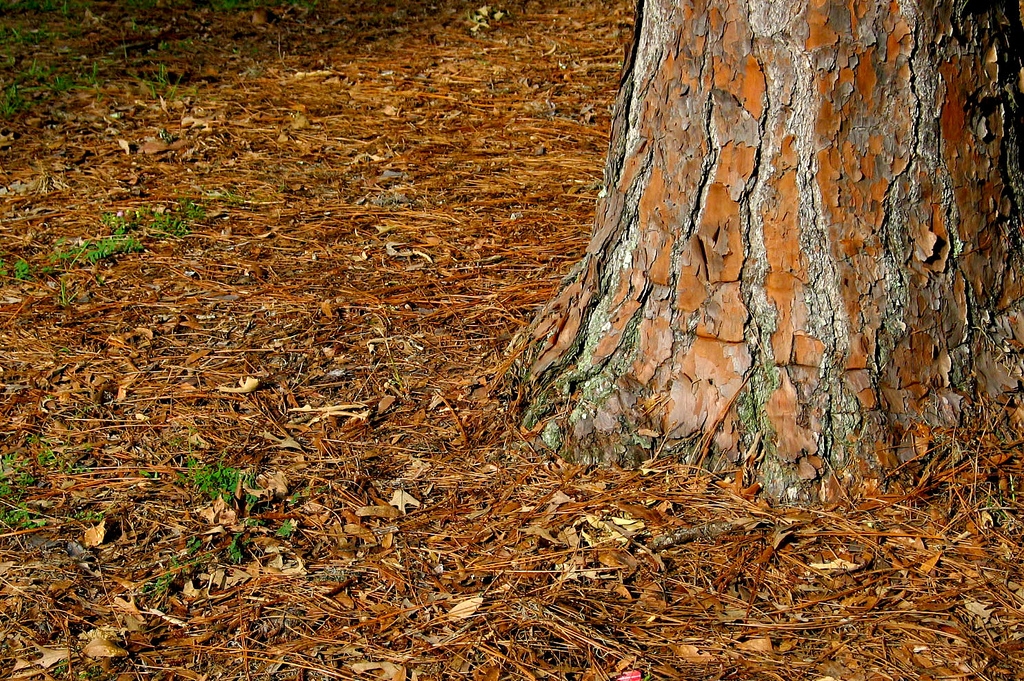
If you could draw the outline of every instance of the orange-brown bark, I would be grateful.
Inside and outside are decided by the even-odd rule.
[[[881,478],[886,468],[915,455],[912,438],[918,424],[953,425],[975,391],[1001,396],[1020,387],[1024,333],[1021,284],[1018,141],[1021,64],[1011,44],[1020,28],[1019,6],[994,6],[967,17],[934,0],[775,3],[770,0],[645,0],[638,11],[637,36],[618,101],[603,201],[585,261],[537,320],[531,380],[538,395],[527,418],[548,443],[576,460],[629,463],[667,452],[702,459],[710,449],[714,466],[736,465],[747,451],[770,495],[787,500],[822,498]]]

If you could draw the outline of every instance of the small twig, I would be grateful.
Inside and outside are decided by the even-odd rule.
[[[443,403],[449,410],[463,439],[465,445],[468,446],[471,441],[458,413],[446,398],[438,391],[437,395]]]
[[[44,526],[18,530],[4,533],[0,534],[0,539],[10,538],[11,537],[38,532],[48,529]]]
[[[731,521],[714,521],[690,527],[680,528],[668,534],[653,537],[648,544],[650,550],[659,550],[702,539],[713,539],[725,534],[742,529],[748,529],[752,526],[750,519]]]

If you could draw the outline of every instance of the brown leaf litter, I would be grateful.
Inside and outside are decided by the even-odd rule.
[[[506,348],[583,250],[600,186],[606,133],[632,8],[622,3],[328,2],[260,6],[159,1],[151,3],[50,3],[0,16],[7,63],[0,72],[11,115],[0,123],[0,373],[5,397],[0,402],[0,676],[22,679],[613,679],[636,670],[654,679],[1008,679],[1020,674],[1024,641],[1020,506],[1021,442],[994,408],[969,431],[941,433],[894,477],[888,495],[828,510],[777,509],[755,500],[741,470],[721,477],[658,459],[639,471],[588,470],[528,449],[519,439]]]

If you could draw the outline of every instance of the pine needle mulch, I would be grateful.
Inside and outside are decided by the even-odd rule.
[[[1020,516],[1021,446],[995,412],[971,432],[935,434],[936,447],[900,471],[886,496],[823,510],[779,509],[746,497],[742,482],[658,460],[640,471],[586,470],[532,450],[520,440],[506,348],[584,248],[600,184],[606,134],[631,8],[621,3],[429,4],[357,2],[255,8],[240,4],[38,2],[16,3],[1,19],[0,148],[0,676],[12,679],[473,679],[1008,679],[1018,677],[1024,654],[1024,576]]]

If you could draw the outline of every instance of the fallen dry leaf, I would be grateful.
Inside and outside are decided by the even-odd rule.
[[[771,639],[767,637],[759,637],[740,642],[736,645],[737,649],[752,652],[771,653],[774,649]]]
[[[824,563],[820,562],[808,564],[813,569],[827,571],[839,570],[848,571],[853,571],[862,568],[863,564],[856,563],[840,558],[835,559]]]
[[[499,681],[501,673],[501,668],[496,665],[484,665],[474,670],[473,679],[472,681]]]
[[[395,403],[396,399],[393,395],[387,395],[381,399],[378,404],[376,410],[377,414],[382,414],[386,411]]]
[[[150,155],[161,153],[166,151],[169,149],[169,145],[165,142],[159,139],[148,139],[139,146],[139,153]]]
[[[116,610],[136,616],[140,616],[141,612],[134,601],[134,598],[127,600],[121,597],[114,597],[112,603]]]
[[[265,439],[273,443],[278,447],[298,451],[303,451],[302,445],[292,437],[290,435],[286,435],[283,437],[278,437],[268,431],[263,431],[261,434]]]
[[[388,662],[357,662],[350,665],[353,671],[360,674],[377,671],[377,676],[388,681],[406,681],[406,670],[404,666],[398,665]]]
[[[217,390],[222,392],[238,394],[245,394],[252,393],[260,387],[260,383],[259,379],[250,376],[239,380],[239,387],[225,386],[218,387]]]
[[[286,497],[288,493],[288,485],[283,471],[273,471],[275,472],[259,474],[256,479],[256,486],[251,486],[243,483],[242,487],[246,493],[260,499],[282,499]],[[278,441],[274,440],[279,446],[283,446]]]
[[[355,514],[360,517],[374,517],[395,518],[401,516],[405,509],[390,505],[373,505],[371,506],[366,506],[356,509]]]
[[[223,498],[217,497],[211,505],[198,510],[197,514],[212,525],[226,525],[230,526],[237,523],[237,512],[225,502]]]
[[[58,663],[69,658],[69,650],[66,648],[58,648],[37,646],[36,649],[40,654],[39,658],[30,660],[22,658],[16,660],[12,671],[16,671],[29,668],[49,669]]]
[[[566,494],[561,490],[556,490],[552,495],[548,502],[548,511],[554,510],[563,504],[577,501],[574,498]]]
[[[699,661],[712,659],[714,656],[709,653],[701,651],[697,646],[689,644],[675,644],[672,648],[675,653],[684,659],[692,661]]]
[[[413,497],[403,490],[397,488],[388,503],[398,509],[402,514],[406,514],[406,506],[411,506],[418,509],[421,505],[421,502]]]
[[[83,539],[83,544],[87,547],[99,547],[104,541],[107,531],[105,519],[86,530]]]
[[[264,473],[257,476],[257,481],[263,488],[272,492],[273,498],[282,499],[288,495],[289,489],[287,478],[283,471],[272,471],[274,472]]]
[[[977,601],[967,601],[965,605],[965,609],[974,616],[983,624],[988,623],[991,618],[994,611],[994,608]]]
[[[86,644],[81,651],[83,655],[96,659],[123,657],[128,655],[127,651],[116,642],[117,634],[108,628],[100,628],[81,635],[88,640]]]
[[[483,596],[477,596],[461,601],[448,610],[448,616],[454,620],[461,620],[472,616],[484,601]]]
[[[942,557],[942,552],[938,552],[927,560],[922,563],[918,568],[918,572],[925,575],[931,574],[934,570]]]

